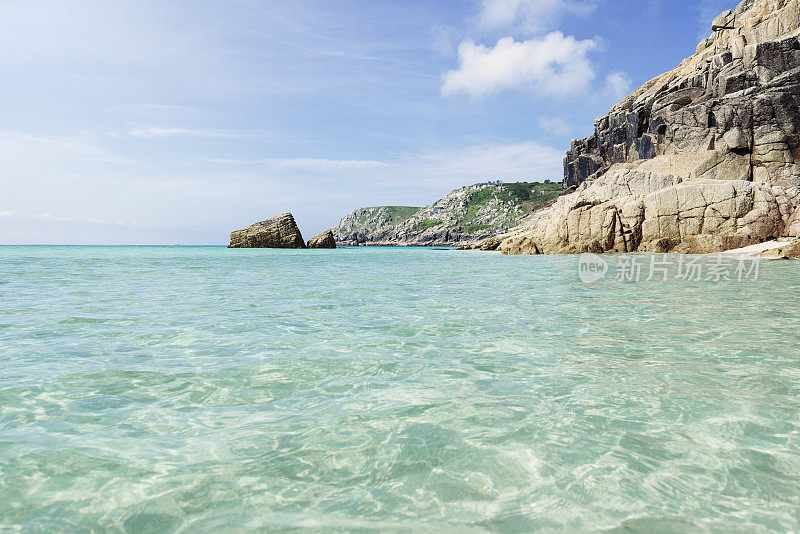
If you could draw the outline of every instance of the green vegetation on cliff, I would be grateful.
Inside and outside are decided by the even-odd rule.
[[[381,226],[392,226],[401,224],[415,215],[422,208],[410,206],[379,206],[375,207],[363,208],[352,213],[357,214],[348,227],[351,232],[361,232],[372,229],[376,223],[376,214]]]
[[[478,189],[470,195],[467,201],[467,212],[463,218],[463,222],[468,231],[486,229],[492,226],[491,224],[473,224],[479,215],[490,203],[499,201],[504,204],[517,205],[523,213],[528,213],[536,206],[547,202],[559,196],[562,190],[561,184],[549,182],[542,183],[534,182],[516,182],[514,183],[504,183],[499,187],[492,185],[487,185]],[[513,226],[518,218],[515,213],[509,213],[504,222],[509,226]]]
[[[543,182],[516,182],[512,183],[488,182],[457,189],[433,204],[422,208],[403,206],[383,206],[356,210],[344,217],[334,232],[338,241],[345,243],[414,244],[453,244],[485,238],[502,233],[513,227],[536,207],[553,200],[562,192],[561,183]]]

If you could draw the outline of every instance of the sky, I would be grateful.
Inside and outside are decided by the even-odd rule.
[[[291,210],[306,239],[334,225],[349,211],[366,205],[428,205],[454,188],[489,180],[519,181],[562,180],[562,160],[571,140],[592,134],[594,121],[633,89],[690,56],[717,14],[736,5],[733,0],[242,0],[3,0],[0,4],[0,226],[0,244],[227,244],[230,231]]]

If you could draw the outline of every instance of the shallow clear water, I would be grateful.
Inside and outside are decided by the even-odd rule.
[[[742,283],[661,282],[581,284],[575,257],[505,257],[493,253],[371,248],[328,251],[227,250],[223,248],[91,247],[0,247],[0,524],[29,530],[161,532],[264,531],[373,532],[499,532],[624,530],[637,532],[792,531],[800,528],[800,262],[763,265],[760,280]]]

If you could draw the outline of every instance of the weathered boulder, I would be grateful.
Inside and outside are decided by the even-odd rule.
[[[336,249],[336,242],[333,233],[334,232],[330,229],[316,236],[311,238],[307,243],[307,248],[314,249]]]
[[[491,251],[495,250],[499,247],[503,240],[504,236],[495,236],[497,237],[492,237],[485,240],[482,243],[478,248],[485,251]]]
[[[298,227],[291,213],[285,213],[254,224],[244,229],[231,232],[229,248],[269,248],[300,249],[305,248],[305,243]]]
[[[713,23],[714,34],[699,45],[696,53],[671,71],[648,82],[595,122],[595,133],[586,139],[574,141],[565,159],[565,191],[575,191],[561,196],[551,208],[534,214],[526,224],[515,229],[497,247],[503,252],[516,254],[665,250],[696,252],[722,250],[800,234],[800,0],[745,0],[736,8],[719,16]]]
[[[793,241],[789,241],[781,244],[780,248],[773,248],[758,255],[764,259],[782,260],[795,260],[800,259],[800,241],[795,240]]]

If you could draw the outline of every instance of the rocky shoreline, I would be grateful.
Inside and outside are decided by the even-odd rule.
[[[779,245],[800,239],[800,0],[744,0],[733,10],[722,13],[712,24],[712,35],[699,44],[694,54],[674,69],[644,84],[611,110],[609,114],[596,120],[593,135],[573,142],[564,161],[564,185],[550,196],[527,185],[493,182],[461,188],[427,207],[387,206],[354,210],[338,226],[305,243],[291,214],[284,214],[232,233],[230,247],[333,248],[338,245],[407,246],[456,246],[463,249],[497,250],[505,254],[556,254],[622,252],[642,252],[702,254],[740,249],[775,242],[759,254],[774,250],[782,257],[795,257],[795,245]]]
[[[782,238],[800,238],[800,26],[800,3],[796,0],[745,0],[735,9],[719,15],[712,26],[713,34],[698,45],[696,53],[671,71],[648,82],[595,122],[594,135],[574,142],[565,159],[565,194],[550,208],[540,212],[500,238],[485,242],[480,247],[510,254],[536,254],[639,251],[697,253],[718,252]]]

